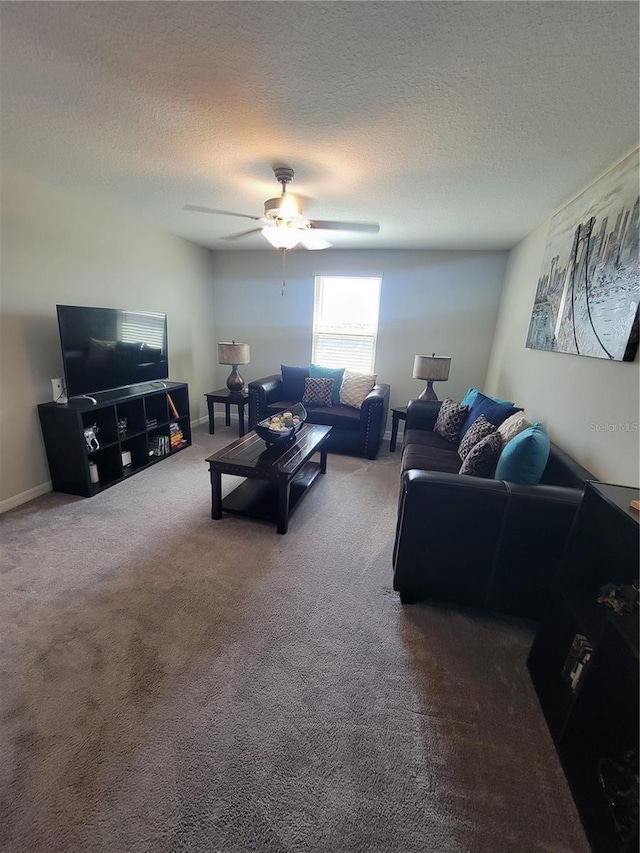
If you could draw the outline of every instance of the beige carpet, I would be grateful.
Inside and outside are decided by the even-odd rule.
[[[214,438],[198,427],[192,448],[88,500],[53,493],[2,516],[2,629],[0,850],[12,853],[163,853],[167,851],[339,853],[346,851],[478,853],[545,851],[580,853],[588,848],[524,665],[532,631],[525,625],[433,605],[402,608],[391,586],[391,554],[398,486],[399,455],[384,450],[376,462],[336,455],[293,516],[286,537],[264,523],[233,517],[211,522],[209,479],[204,457],[235,438],[233,428],[222,428]]]

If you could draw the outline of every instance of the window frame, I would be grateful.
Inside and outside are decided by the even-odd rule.
[[[371,374],[375,373],[375,367],[380,320],[380,307],[382,291],[383,277],[381,273],[360,273],[356,274],[338,273],[316,273],[314,277],[314,303],[312,323],[312,343],[311,362],[328,367],[344,367],[355,372]],[[365,279],[374,282],[377,290],[376,319],[375,326],[370,326],[367,331],[361,333],[357,331],[342,332],[338,329],[322,328],[320,322],[320,316],[324,285],[325,281],[330,279],[353,280]],[[365,368],[362,364],[348,363],[349,359],[335,359],[319,356],[319,340],[322,335],[354,339],[358,337],[366,338],[371,340],[370,356],[370,365]]]

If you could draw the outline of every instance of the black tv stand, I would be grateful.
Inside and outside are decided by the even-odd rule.
[[[65,404],[52,402],[40,404],[38,410],[53,489],[61,492],[90,497],[190,445],[191,437],[188,386],[183,383],[163,381],[161,388],[155,383],[146,383],[72,398]],[[99,448],[89,448],[85,440],[84,430],[95,427]]]

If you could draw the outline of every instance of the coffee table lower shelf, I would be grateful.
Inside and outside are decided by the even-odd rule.
[[[320,463],[310,461],[305,463],[289,484],[247,479],[226,496],[222,501],[222,512],[260,519],[278,524],[278,533],[286,533],[287,521],[314,481],[323,472]],[[283,503],[287,501],[287,489],[289,490],[288,499],[288,511]]]

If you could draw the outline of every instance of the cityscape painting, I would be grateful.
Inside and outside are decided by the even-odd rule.
[[[638,345],[638,306],[640,298],[639,259],[639,151],[635,151],[567,205],[552,218],[525,346],[531,348],[617,360],[633,361]]]

